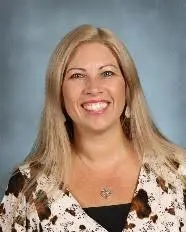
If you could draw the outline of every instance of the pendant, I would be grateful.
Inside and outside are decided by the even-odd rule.
[[[111,196],[112,192],[109,188],[103,188],[100,192],[101,197],[103,197],[105,199],[109,198]]]

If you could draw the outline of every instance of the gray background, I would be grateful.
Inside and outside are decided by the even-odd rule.
[[[89,23],[99,26],[107,27],[114,31],[126,44],[134,58],[144,90],[154,118],[157,124],[168,137],[179,145],[186,146],[186,79],[185,75],[186,71],[186,0],[89,0],[80,0],[76,1],[68,0],[0,0],[0,121],[0,197],[2,197],[11,169],[16,165],[24,158],[29,151],[35,138],[38,125],[44,97],[44,87],[45,73],[49,57],[54,48],[63,35],[73,28],[80,24]]]

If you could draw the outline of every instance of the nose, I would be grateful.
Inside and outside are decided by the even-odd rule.
[[[101,84],[101,83],[98,78],[88,78],[87,82],[86,80],[85,90],[84,88],[84,93],[87,95],[97,95],[103,93],[103,88]]]

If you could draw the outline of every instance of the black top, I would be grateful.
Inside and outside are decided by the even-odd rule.
[[[130,209],[131,203],[127,203],[129,204],[124,204],[107,206],[95,207],[83,208],[86,213],[97,222],[107,230],[110,232],[122,232]]]

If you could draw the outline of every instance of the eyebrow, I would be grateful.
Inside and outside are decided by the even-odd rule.
[[[119,69],[118,68],[116,65],[112,64],[108,64],[104,65],[100,67],[99,66],[99,70],[100,70],[108,66],[111,66],[115,68],[115,69]],[[73,68],[68,69],[66,73],[68,73],[73,70],[77,70],[86,71],[86,69],[82,68],[75,67]]]
[[[66,73],[67,73],[73,70],[77,70],[86,71],[85,69],[81,68],[77,68],[79,67],[75,68],[72,68],[68,69]]]
[[[119,69],[118,68],[116,65],[112,64],[107,64],[98,68],[101,69],[102,69],[108,66],[111,66],[115,68],[115,69]]]

